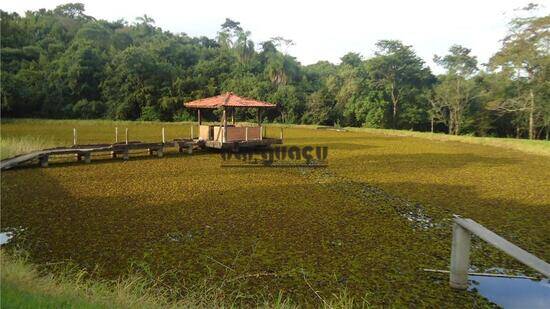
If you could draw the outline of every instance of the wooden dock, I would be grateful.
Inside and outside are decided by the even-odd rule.
[[[0,170],[7,170],[16,167],[32,163],[36,160],[41,167],[48,167],[49,157],[64,155],[75,155],[77,161],[83,161],[90,164],[92,153],[109,153],[113,159],[121,156],[124,160],[128,160],[130,155],[130,150],[148,150],[150,155],[155,155],[159,157],[163,156],[165,149],[169,147],[178,148],[179,152],[185,152],[191,155],[196,147],[203,147],[203,142],[196,139],[174,139],[173,141],[157,142],[150,143],[137,141],[109,144],[76,145],[69,147],[60,147],[41,150],[17,156],[0,161]]]
[[[206,147],[215,149],[228,150],[235,152],[239,152],[239,150],[244,149],[267,147],[276,144],[282,144],[282,139],[272,138],[261,138],[263,139],[247,140],[242,140],[228,141],[224,142],[215,140],[205,140],[204,142]]]

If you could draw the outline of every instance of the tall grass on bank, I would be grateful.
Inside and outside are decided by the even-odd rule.
[[[222,288],[223,284],[214,284],[206,281],[182,293],[166,287],[158,286],[155,280],[139,275],[132,275],[112,282],[85,278],[89,275],[86,271],[67,268],[45,273],[28,261],[26,254],[20,252],[10,253],[0,249],[1,277],[1,306],[7,308],[161,308],[233,308],[245,306],[250,306],[262,308],[299,308],[281,293],[272,298],[258,297],[243,294],[239,291],[233,291],[228,295]],[[327,308],[366,308],[370,307],[366,300],[356,301],[344,291],[337,295],[333,295],[331,299],[320,299],[316,307]]]
[[[1,282],[2,306],[11,307],[36,308],[41,307],[98,308],[111,307],[128,308],[136,306],[148,308],[154,308],[168,303],[160,296],[153,296],[144,288],[148,285],[143,279],[130,277],[110,285],[106,282],[86,280],[81,279],[86,275],[85,271],[68,271],[57,275],[41,273],[38,268],[28,262],[24,254],[9,254],[2,250],[1,255]]]
[[[382,129],[360,128],[347,127],[344,129],[351,131],[385,135],[390,136],[411,137],[422,138],[432,140],[447,142],[458,142],[496,147],[515,150],[538,155],[550,156],[550,141],[542,140],[533,140],[512,138],[496,137],[480,137],[465,135],[450,135],[442,133],[418,132],[414,131]]]
[[[2,136],[0,139],[0,159],[4,159],[12,157],[21,154],[28,153],[34,151],[57,146],[61,146],[54,139],[50,137],[40,136],[33,136],[25,135],[27,136],[8,137]]]
[[[136,129],[148,130],[166,127],[169,132],[179,131],[178,136],[173,136],[180,138],[189,136],[188,131],[190,125],[196,125],[196,122],[161,122],[139,121],[85,120],[24,119],[1,119],[2,124],[11,129],[8,134],[2,134],[1,143],[1,158],[4,159],[15,155],[49,147],[62,146],[72,141],[72,126],[81,129],[85,128],[118,127],[131,127],[131,139],[142,137],[134,134]],[[340,128],[324,126],[284,124],[271,123],[264,126],[309,129],[335,129],[354,132],[362,132],[379,135],[420,138],[445,142],[458,142],[483,145],[515,150],[538,155],[550,156],[550,141],[494,137],[479,137],[463,135],[458,136],[441,133],[419,132],[415,131],[350,127],[344,127]],[[31,136],[28,128],[43,128],[53,135],[43,136]],[[54,133],[51,128],[61,126],[67,128],[63,137],[58,136],[58,132]],[[253,122],[240,121],[241,125],[257,125]],[[19,127],[26,127],[22,130],[13,130]],[[108,142],[102,139],[94,142]],[[160,133],[156,139],[160,139]]]

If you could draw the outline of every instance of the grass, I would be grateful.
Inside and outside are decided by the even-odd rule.
[[[85,120],[11,119],[2,119],[4,134],[9,136],[0,138],[0,154],[1,160],[15,155],[46,148],[57,146],[71,145],[73,136],[72,129],[78,127],[78,140],[80,144],[98,142],[93,128],[109,129],[113,132],[102,132],[104,136],[109,137],[101,142],[114,142],[115,136],[114,126],[119,128],[119,140],[124,140],[124,128],[130,128],[130,139],[139,138],[143,141],[160,141],[160,126],[168,128],[167,138],[181,138],[190,136],[190,127],[192,123],[186,122],[181,123],[167,122],[168,123],[137,121]],[[371,134],[387,136],[413,137],[439,141],[450,141],[490,146],[516,150],[527,153],[546,156],[550,156],[550,142],[542,140],[533,140],[509,138],[458,136],[437,133],[421,132],[401,130],[363,128],[351,127],[339,128],[341,129],[354,132],[365,132]],[[316,129],[320,126],[310,125],[291,125],[292,128],[311,129]],[[50,127],[48,136],[36,131],[43,126]],[[290,126],[282,124],[270,124],[266,126],[275,128]],[[60,126],[54,132],[52,126]],[[25,131],[32,135],[23,135]],[[195,137],[198,131],[195,126]],[[277,132],[271,132],[277,137]]]
[[[95,308],[120,307],[128,308],[136,306],[153,308],[157,304],[168,304],[163,297],[147,295],[146,281],[137,277],[120,280],[117,284],[110,285],[104,282],[81,279],[86,275],[86,271],[65,270],[54,274],[43,275],[36,266],[28,262],[26,257],[18,253],[9,254],[2,252],[1,259],[2,271],[1,275],[2,283],[1,287],[3,308],[42,308],[46,307],[57,308]]]
[[[1,277],[1,303],[4,308],[155,308],[189,308],[238,307],[242,306],[242,299],[240,294],[225,295],[218,285],[211,285],[206,282],[182,293],[165,287],[159,287],[155,279],[136,274],[130,275],[112,282],[103,280],[87,279],[88,275],[87,271],[69,267],[59,268],[55,272],[49,271],[45,272],[35,265],[29,262],[25,252],[18,251],[6,253],[3,249],[0,253]],[[369,308],[366,298],[356,302],[344,292],[340,295],[335,295],[325,301],[321,307],[328,308]],[[279,294],[271,299],[255,299],[254,307],[261,308],[298,308],[290,300]]]
[[[49,137],[31,136],[22,136],[18,137],[0,137],[0,159],[4,159],[38,150],[49,148],[60,145],[60,143],[56,143],[54,140]]]
[[[396,130],[380,129],[358,128],[345,128],[348,130],[373,133],[374,134],[382,134],[392,136],[415,137],[438,141],[450,141],[474,144],[483,145],[516,150],[532,154],[550,156],[550,142],[543,140],[534,140],[510,138],[492,137],[479,137],[463,135],[458,136],[441,133],[418,132],[414,131]]]
[[[346,295],[341,302],[366,299],[373,306],[462,307],[489,303],[473,292],[457,292],[448,287],[446,275],[423,273],[422,268],[449,269],[451,217],[454,213],[470,217],[545,260],[550,259],[550,193],[547,189],[550,160],[547,156],[501,147],[417,137],[389,135],[384,131],[339,131],[289,127],[285,129],[285,144],[329,146],[328,168],[318,169],[298,168],[222,168],[220,155],[212,151],[191,156],[168,152],[163,160],[135,153],[129,161],[93,158],[92,164],[61,162],[44,169],[24,168],[2,172],[2,229],[19,229],[8,248],[21,247],[29,252],[30,261],[38,265],[69,262],[90,273],[90,280],[114,281],[129,275],[137,264],[141,273],[172,289],[186,291],[206,280],[224,295],[238,295],[239,304],[273,303],[281,293],[288,302],[301,306],[321,306],[340,299],[334,295]],[[165,127],[168,139],[190,135],[189,124],[136,123],[116,123],[105,121],[47,121],[33,120],[2,123],[2,137],[47,136],[54,141],[72,142],[72,128],[77,127],[81,143],[106,142],[114,140],[114,126],[128,127],[132,140],[160,140],[160,127]],[[471,263],[481,271],[493,267],[529,272],[511,259],[479,242],[475,242]],[[278,135],[279,129],[268,127],[267,135]]]

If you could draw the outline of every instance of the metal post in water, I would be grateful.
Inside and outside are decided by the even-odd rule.
[[[248,127],[245,127],[245,141],[248,141]]]
[[[73,146],[76,146],[77,144],[77,132],[76,128],[73,128]]]
[[[452,247],[451,258],[450,285],[452,288],[459,289],[467,289],[468,285],[468,275],[470,251],[471,240],[471,236],[470,232],[455,222],[453,225]]]
[[[281,126],[280,131],[280,139],[283,140],[283,129]]]
[[[125,143],[128,144],[128,128],[126,128],[125,131]]]
[[[194,131],[193,133],[194,129],[193,125],[191,125],[190,130],[191,140],[193,140],[194,136]]]
[[[166,128],[162,127],[162,142],[164,145],[165,141],[165,129]]]
[[[115,143],[118,143],[118,127],[115,127]]]

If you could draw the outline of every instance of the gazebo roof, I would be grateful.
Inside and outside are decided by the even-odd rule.
[[[242,97],[238,96],[231,92],[228,92],[220,95],[184,103],[184,106],[188,108],[211,109],[222,107],[237,107],[252,108],[256,107],[261,108],[268,108],[275,107],[277,105],[265,102]]]

